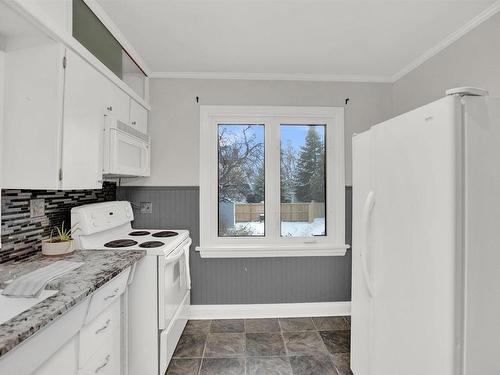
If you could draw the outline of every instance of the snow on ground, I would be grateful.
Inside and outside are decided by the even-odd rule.
[[[281,222],[281,231],[283,236],[296,237],[308,237],[318,235],[324,235],[325,229],[325,218],[316,218],[312,223],[304,222]],[[240,222],[235,225],[235,230],[243,230],[251,232],[254,235],[264,235],[264,222]]]

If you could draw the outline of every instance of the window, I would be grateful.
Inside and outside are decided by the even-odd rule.
[[[218,124],[218,229],[219,237],[249,237],[265,235],[265,200],[264,125],[256,124]]]
[[[198,249],[203,257],[325,256],[330,255],[344,255],[347,248],[344,238],[344,163],[343,108],[329,107],[265,107],[201,106],[200,115],[201,124],[200,137],[200,245]]]

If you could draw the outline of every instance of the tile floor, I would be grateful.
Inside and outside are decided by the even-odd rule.
[[[189,321],[178,344],[168,369],[166,375],[352,375],[349,366],[350,332],[350,317],[318,317],[316,318],[296,318],[229,320],[197,320]]]

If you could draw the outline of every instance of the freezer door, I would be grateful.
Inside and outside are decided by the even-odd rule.
[[[371,279],[371,258],[370,249],[367,245],[370,233],[371,214],[375,197],[372,190],[371,179],[371,132],[368,131],[353,137],[353,240],[352,247],[352,286],[351,319],[351,367],[355,375],[370,375],[370,329],[372,322],[372,298],[370,294],[372,290]]]
[[[372,155],[375,202],[372,215],[372,229],[368,246],[372,254],[373,305],[374,313],[371,331],[371,350],[370,375],[420,375],[424,374],[455,375],[459,374],[455,344],[455,329],[458,325],[456,313],[459,309],[456,286],[458,262],[456,254],[461,250],[457,240],[458,219],[461,215],[457,190],[459,184],[458,145],[460,141],[461,125],[460,98],[447,97],[372,128]]]
[[[466,289],[465,375],[481,374],[488,375],[500,375],[500,325],[498,321],[500,314],[500,232],[499,228],[500,218],[500,98],[482,97],[468,97],[463,99],[465,103],[466,185],[466,278],[467,282]]]

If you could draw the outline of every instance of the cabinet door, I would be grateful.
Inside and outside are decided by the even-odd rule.
[[[106,106],[107,112],[111,115],[116,119],[128,125],[130,124],[130,97],[123,91],[113,83],[110,81],[108,81],[108,101],[109,105]]]
[[[32,374],[35,375],[51,375],[58,374],[71,375],[75,375],[77,371],[77,359],[76,338],[74,337],[65,344],[41,366]]]
[[[102,164],[104,117],[108,95],[108,80],[90,65],[71,50],[67,50],[67,61],[65,81],[63,129],[62,160],[62,189],[90,189],[102,187]]]
[[[147,134],[147,125],[148,111],[134,100],[130,99],[130,125],[137,130]]]
[[[63,60],[65,50],[62,44],[43,39],[40,43],[30,44],[24,47],[21,45],[5,53],[5,73],[3,125],[2,145],[3,188],[48,189],[59,189],[59,181],[58,174],[61,160],[60,145],[64,77]]]

